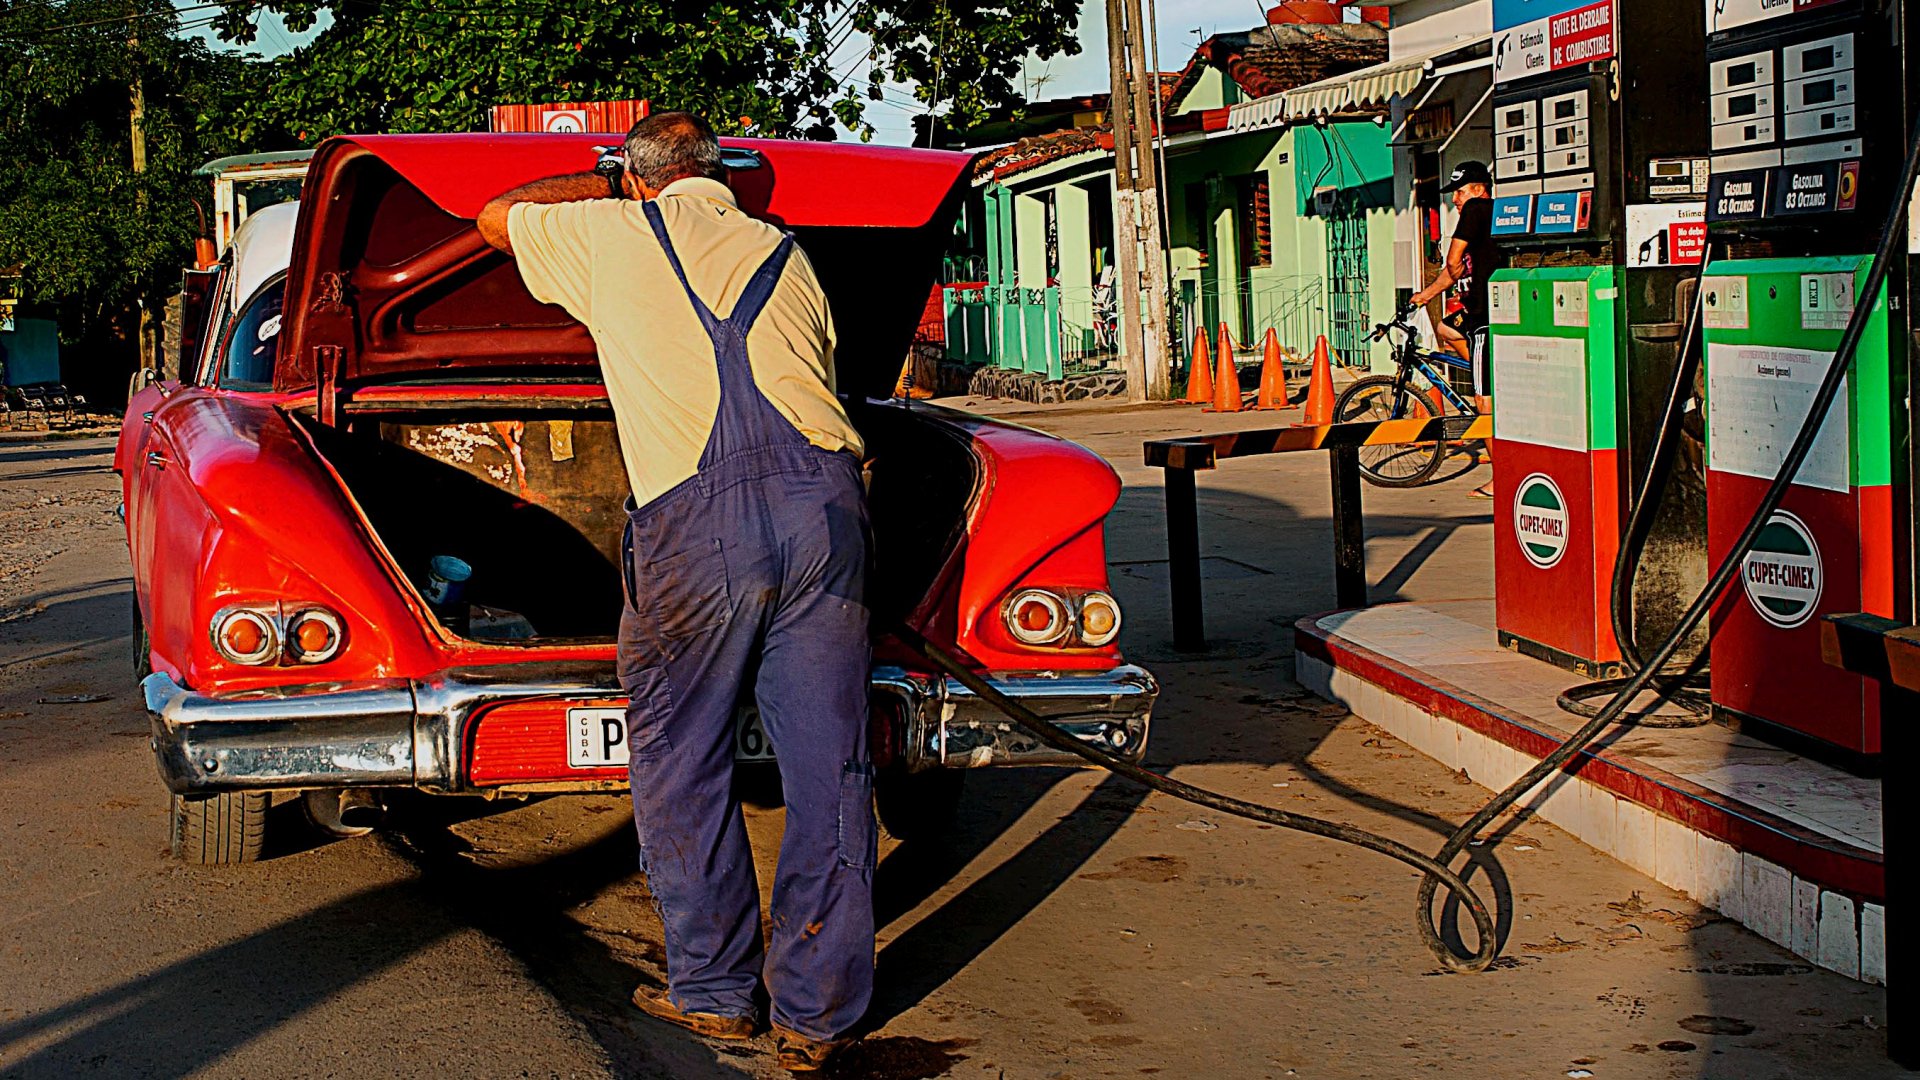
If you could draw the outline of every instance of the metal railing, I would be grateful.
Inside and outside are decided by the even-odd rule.
[[[1252,313],[1248,323],[1252,331],[1243,341],[1236,320],[1229,323],[1229,334],[1240,352],[1258,349],[1268,329],[1273,329],[1284,347],[1302,356],[1311,355],[1313,343],[1322,334],[1330,337],[1334,328],[1329,320],[1325,281],[1320,277],[1302,275],[1264,281],[1259,287],[1243,291],[1230,287],[1198,288],[1190,295],[1176,291],[1176,302],[1170,311],[1171,331],[1182,363],[1190,362],[1195,331],[1202,328],[1202,313],[1210,309],[1224,313],[1223,297],[1237,297],[1236,303]],[[1217,340],[1218,321],[1205,327],[1210,350]],[[1343,357],[1341,362],[1365,364],[1365,357]]]

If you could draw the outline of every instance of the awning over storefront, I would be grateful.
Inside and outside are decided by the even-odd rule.
[[[1452,42],[1433,51],[1406,56],[1232,106],[1226,128],[1230,131],[1249,131],[1313,118],[1387,108],[1394,97],[1408,95],[1426,80],[1482,68],[1491,68],[1491,34]]]

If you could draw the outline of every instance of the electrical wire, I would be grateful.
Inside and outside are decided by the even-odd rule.
[[[203,3],[183,7],[139,12],[128,15],[35,27],[19,30],[0,30],[0,39],[23,39],[37,37],[70,30],[134,22],[147,19],[160,19],[178,15],[183,12],[230,7],[224,3]],[[257,6],[265,0],[244,0],[245,8],[250,9]]]

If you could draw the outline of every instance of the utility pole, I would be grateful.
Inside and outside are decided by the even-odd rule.
[[[144,90],[143,65],[140,49],[140,21],[137,17],[129,23],[129,56],[131,67],[130,102],[130,139],[132,172],[138,177],[147,170],[147,150],[144,129]],[[140,367],[160,370],[162,365],[159,337],[160,322],[154,318],[149,297],[143,293],[136,300],[139,310],[138,347]],[[145,196],[143,190],[137,197],[140,208],[145,209]],[[136,1],[133,14],[140,14]]]
[[[1121,361],[1127,376],[1130,401],[1163,400],[1170,396],[1167,332],[1165,264],[1154,153],[1153,94],[1159,93],[1157,71],[1149,79],[1143,22],[1139,0],[1106,0],[1111,87],[1109,113],[1114,138],[1116,283]]]

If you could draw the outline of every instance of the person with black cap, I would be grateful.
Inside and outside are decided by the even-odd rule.
[[[1451,196],[1458,218],[1443,267],[1430,284],[1410,297],[1410,305],[1420,308],[1451,289],[1459,297],[1460,307],[1435,324],[1439,346],[1473,362],[1476,405],[1483,413],[1488,409],[1489,382],[1485,357],[1475,354],[1474,338],[1488,326],[1488,279],[1495,267],[1497,252],[1492,239],[1491,175],[1484,163],[1468,160],[1457,165],[1440,191]],[[1471,492],[1474,497],[1491,498],[1490,483]]]

